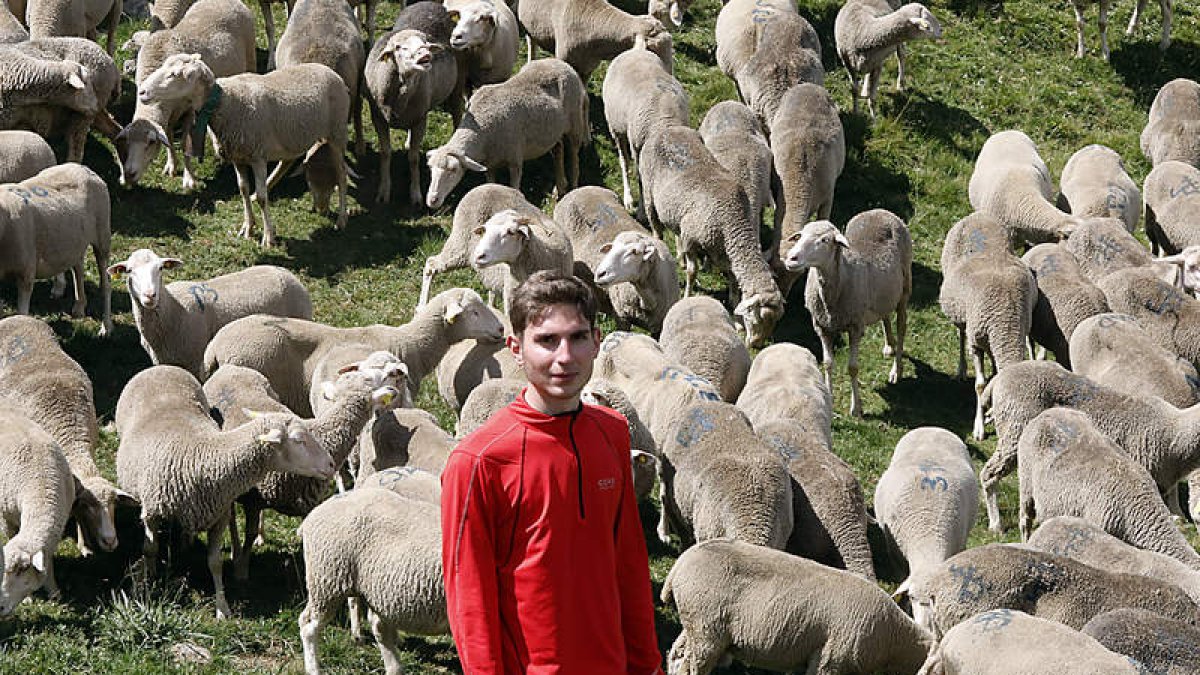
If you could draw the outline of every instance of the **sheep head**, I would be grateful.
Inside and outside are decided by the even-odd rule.
[[[465,50],[482,46],[488,44],[493,38],[497,24],[498,12],[493,4],[485,0],[479,0],[457,10],[449,11],[450,18],[456,23],[450,38],[450,46],[456,50]]]
[[[800,231],[788,237],[788,242],[794,242],[787,254],[785,260],[786,269],[790,271],[799,271],[809,268],[826,268],[832,264],[841,247],[847,250],[850,246],[847,239],[829,220],[808,222]]]
[[[744,333],[747,346],[753,348],[761,348],[771,336],[778,321],[782,317],[784,308],[784,300],[782,294],[776,290],[771,292],[757,293],[743,300],[734,310],[733,314],[739,320],[738,329]]]
[[[327,381],[322,383],[324,397],[328,400],[334,400],[345,390],[356,387],[364,387],[372,389],[371,398],[372,405],[376,410],[400,407],[412,407],[412,402],[409,392],[409,369],[395,354],[385,351],[375,351],[363,360],[344,366],[337,371],[339,375],[336,381]]]
[[[1177,266],[1179,274],[1176,278],[1177,283],[1172,285],[1180,286],[1194,294],[1200,287],[1200,246],[1193,245],[1186,248],[1178,254],[1157,259],[1159,263],[1166,263]]]
[[[0,616],[9,616],[19,604],[35,590],[43,585],[46,579],[47,565],[47,554],[41,549],[31,551],[25,549],[19,541],[11,540],[3,547],[3,578],[0,582]]]
[[[504,326],[496,313],[489,307],[475,291],[459,288],[443,292],[434,298],[427,307],[429,311],[440,311],[448,333],[448,341],[455,342],[465,339],[474,339],[495,342],[502,340],[505,334]]]
[[[924,38],[937,39],[941,37],[942,31],[940,23],[927,7],[919,3],[910,3],[899,10],[908,15],[908,21],[912,31],[910,38]]]
[[[145,104],[157,102],[189,101],[194,109],[198,109],[216,79],[211,69],[204,63],[199,54],[174,54],[166,59],[159,68],[145,78],[138,90],[138,100]]]
[[[164,129],[153,120],[138,118],[122,129],[116,137],[119,159],[121,166],[120,184],[126,188],[137,184],[146,168],[155,160],[162,146],[169,145],[170,141]]]
[[[601,246],[599,251],[605,255],[594,269],[594,281],[598,286],[607,287],[620,282],[639,280],[644,277],[646,268],[661,260],[661,255],[652,238],[644,234],[633,232],[622,232],[612,241]]]
[[[691,3],[691,0],[649,0],[647,12],[652,16],[665,25],[669,24],[678,27],[682,25],[684,15]]]
[[[72,510],[72,514],[79,526],[79,531],[82,536],[80,550],[86,556],[96,549],[108,552],[115,550],[119,542],[115,528],[115,511],[118,503],[129,503],[134,501],[131,495],[119,489],[105,478],[98,476],[93,476],[81,480],[77,478],[75,488],[76,500]]]
[[[59,70],[62,79],[57,84],[54,96],[47,101],[87,114],[94,114],[99,112],[101,106],[92,84],[92,75],[89,69],[77,61],[67,60],[55,65]]]
[[[181,260],[176,258],[162,258],[149,249],[138,249],[125,261],[111,265],[107,270],[109,275],[115,279],[122,274],[128,274],[128,288],[131,298],[144,309],[154,310],[157,306],[162,289],[161,273],[163,269],[173,269],[183,264]]]
[[[271,469],[276,471],[323,479],[331,479],[335,472],[335,466],[328,452],[310,432],[302,419],[287,413],[272,413],[258,416],[256,422],[264,430],[257,435],[257,441],[274,449]]]
[[[425,72],[429,70],[436,54],[442,51],[443,47],[438,44],[430,42],[424,32],[412,29],[406,29],[398,32],[391,36],[383,50],[378,55],[379,60],[384,61],[390,60],[394,62],[401,73]]]
[[[531,235],[531,218],[512,209],[506,209],[491,216],[483,225],[476,227],[472,234],[480,238],[474,249],[471,261],[473,266],[478,269],[501,263],[511,263],[519,257]]]
[[[461,181],[467,170],[486,172],[488,168],[473,160],[462,153],[444,146],[427,151],[427,163],[430,169],[431,179],[430,186],[426,198],[426,205],[431,208],[436,208],[442,205],[449,194],[457,185]]]

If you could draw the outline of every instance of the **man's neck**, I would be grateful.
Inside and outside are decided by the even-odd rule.
[[[528,405],[538,411],[550,415],[557,415],[574,411],[579,409],[581,396],[577,395],[572,399],[566,400],[544,398],[534,387],[530,386],[525,389],[525,400]]]

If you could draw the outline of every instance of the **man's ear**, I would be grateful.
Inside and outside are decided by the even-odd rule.
[[[521,343],[520,336],[516,335],[509,335],[506,339],[506,344],[513,356],[519,366],[523,366],[523,358],[521,352]]]

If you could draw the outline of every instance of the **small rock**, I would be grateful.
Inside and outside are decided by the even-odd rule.
[[[209,650],[201,646],[191,642],[182,642],[171,645],[170,652],[175,661],[180,663],[204,665],[211,663],[212,657]]]

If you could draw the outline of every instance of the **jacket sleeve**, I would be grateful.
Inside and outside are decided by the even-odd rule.
[[[635,497],[629,453],[628,431],[619,437],[624,438],[622,472],[623,482],[620,512],[614,533],[617,565],[618,585],[621,595],[621,612],[626,652],[627,671],[629,675],[660,675],[662,659],[657,644],[654,610],[647,549]]]
[[[474,675],[499,674],[503,672],[500,632],[498,585],[492,531],[493,515],[490,511],[485,466],[479,458],[469,453],[453,452],[442,475],[443,492],[441,502],[442,556],[448,620],[464,672]]]

